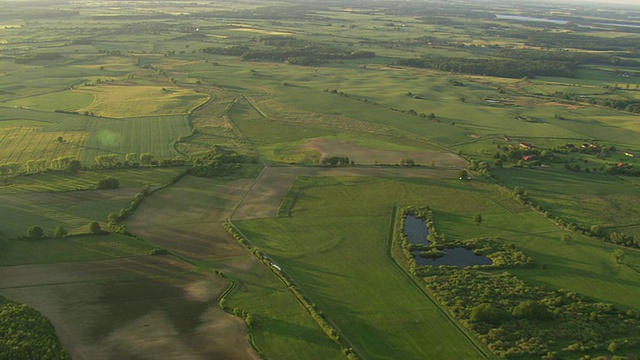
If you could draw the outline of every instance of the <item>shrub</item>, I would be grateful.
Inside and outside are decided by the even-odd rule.
[[[66,230],[63,226],[59,225],[57,225],[54,231],[54,237],[57,238],[61,238],[67,235],[67,231]]]
[[[95,189],[114,189],[119,188],[119,181],[117,178],[109,177],[110,178],[105,178],[100,180],[97,185]]]
[[[92,234],[98,234],[102,233],[102,231],[99,223],[95,221],[89,224],[89,232]]]
[[[27,229],[27,237],[34,239],[41,239],[44,235],[44,233],[42,228],[38,226],[32,226]]]

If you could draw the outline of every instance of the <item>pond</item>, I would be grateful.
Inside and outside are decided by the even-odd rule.
[[[428,265],[435,266],[446,265],[462,267],[477,265],[491,265],[492,261],[487,257],[474,254],[472,249],[461,248],[448,248],[442,249],[447,255],[434,259],[430,258],[426,258],[419,256],[420,250],[414,251],[413,254],[418,265]],[[427,238],[429,232],[426,226],[426,221],[415,217],[409,214],[405,219],[405,224],[404,231],[407,236],[408,243],[422,245],[431,245],[431,243]]]
[[[419,256],[419,252],[414,252],[414,258],[418,265],[425,265],[438,266],[443,265],[463,267],[478,265],[492,265],[492,260],[484,256],[474,254],[473,250],[464,248],[446,248],[442,250],[447,254],[445,256],[433,259],[434,258],[426,258]]]
[[[426,226],[426,220],[417,218],[409,214],[405,219],[405,226],[404,231],[407,236],[408,242],[412,244],[427,245],[431,245],[430,241],[427,240],[427,236],[430,234]]]

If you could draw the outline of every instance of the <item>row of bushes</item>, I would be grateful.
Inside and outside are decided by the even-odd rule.
[[[325,317],[323,313],[317,309],[316,304],[306,297],[287,275],[283,272],[279,266],[274,263],[258,249],[251,244],[231,223],[225,223],[223,227],[242,245],[250,251],[281,280],[294,295],[297,299],[305,308],[320,327],[324,331],[326,335],[341,346],[345,355],[349,359],[358,359],[353,349],[341,338],[340,333]]]
[[[142,191],[138,192],[127,208],[123,208],[117,213],[109,213],[107,217],[107,222],[111,231],[119,232],[125,234],[126,234],[126,229],[125,225],[119,225],[120,222],[128,218],[141,203],[144,198],[154,192],[165,188],[175,183],[188,174],[190,173],[187,169],[172,178],[165,184],[157,188],[152,191],[149,187],[145,187]]]

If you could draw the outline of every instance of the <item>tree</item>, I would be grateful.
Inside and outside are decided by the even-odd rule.
[[[138,165],[138,157],[137,153],[127,153],[125,156],[125,162],[132,166]]]
[[[141,154],[140,155],[140,163],[147,166],[151,165],[151,164],[153,160],[153,155],[149,153],[143,153]]]
[[[400,165],[403,166],[411,167],[415,166],[415,162],[413,159],[409,158],[402,158],[400,162]]]
[[[480,225],[482,223],[483,219],[481,214],[476,214],[474,217],[474,222],[478,225]]]
[[[115,189],[119,188],[119,181],[118,179],[113,177],[108,177],[110,178],[105,178],[100,180],[96,186],[96,189]]]
[[[478,305],[471,310],[470,317],[471,322],[488,322],[493,323],[497,322],[504,317],[504,312],[500,309],[493,305],[488,303],[483,303]]]
[[[82,163],[78,160],[73,160],[69,162],[67,166],[67,171],[73,173],[77,173],[82,167]]]
[[[512,313],[514,317],[524,318],[532,320],[544,320],[549,318],[550,314],[546,306],[539,302],[532,300],[528,300],[521,302],[513,308]]]
[[[463,169],[458,172],[458,178],[461,180],[467,180],[469,178],[467,170]]]
[[[99,223],[95,221],[89,224],[89,230],[91,234],[100,234],[102,231]]]
[[[57,238],[61,238],[66,236],[67,235],[67,231],[66,230],[62,225],[58,224],[55,229],[54,232],[54,237]]]
[[[623,250],[621,249],[616,249],[613,254],[614,260],[615,258],[616,263],[621,264],[625,263],[624,262],[624,256],[625,254]]]
[[[119,157],[117,154],[107,154],[105,155],[99,155],[95,157],[95,160],[97,164],[100,168],[111,168],[115,167],[118,163]]]
[[[32,226],[27,229],[27,237],[35,239],[40,239],[43,237],[44,233],[42,228],[38,226]]]
[[[567,244],[570,244],[572,241],[573,240],[570,234],[566,234],[566,233],[562,235],[562,241]]]

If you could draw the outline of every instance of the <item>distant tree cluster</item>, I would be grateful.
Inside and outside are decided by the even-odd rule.
[[[640,344],[640,316],[634,311],[624,312],[614,308],[610,303],[595,302],[573,292],[549,290],[529,285],[507,273],[496,275],[482,274],[469,269],[460,269],[449,267],[439,267],[426,279],[428,288],[456,319],[472,331],[497,355],[503,358],[526,356],[546,356],[551,352],[575,357],[592,351],[596,353],[608,348],[612,342],[618,343],[617,351],[623,347],[633,347]]]
[[[39,359],[66,360],[70,358],[61,345],[56,336],[55,330],[53,326],[50,322],[34,309],[22,304],[17,303],[0,296],[0,359]]]
[[[286,62],[290,64],[301,65],[315,65],[319,64],[323,61],[333,59],[347,59],[370,58],[375,57],[375,53],[370,51],[350,51],[339,49],[323,44],[288,36],[269,36],[258,39],[259,42],[272,48],[252,49],[245,45],[236,45],[224,48],[219,48],[211,47],[200,49],[204,53],[223,55],[240,56],[242,60],[253,61],[269,61]]]
[[[510,60],[467,58],[439,57],[429,56],[429,57],[406,59],[401,59],[396,62],[396,65],[420,68],[428,68],[455,73],[512,78],[533,78],[537,76],[551,76],[574,77],[575,64],[571,64],[563,62],[546,60]]]
[[[36,53],[36,54],[14,59],[15,64],[29,64],[38,61],[46,61],[55,60],[63,57],[61,55],[57,53]]]
[[[338,156],[330,156],[332,157],[327,157],[323,158],[320,162],[322,165],[337,166],[341,166],[354,165],[355,163],[347,157],[346,156],[342,157]]]

